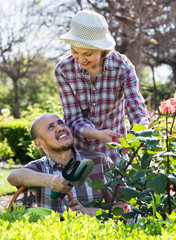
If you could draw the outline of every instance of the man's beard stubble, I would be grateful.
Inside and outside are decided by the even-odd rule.
[[[73,143],[71,143],[71,144],[57,148],[50,147],[51,150],[56,152],[59,153],[64,152],[72,148],[73,147]]]

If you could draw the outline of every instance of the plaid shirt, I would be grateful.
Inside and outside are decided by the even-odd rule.
[[[84,159],[92,159],[94,163],[94,168],[92,172],[89,177],[92,180],[96,179],[101,180],[104,185],[108,180],[104,175],[105,171],[112,166],[113,162],[110,158],[105,157],[105,155],[101,153],[97,153],[89,152],[83,150],[79,151],[74,148],[76,155],[76,160],[81,161]],[[61,213],[65,210],[65,207],[69,207],[68,203],[68,199],[67,194],[61,202],[58,202],[56,199],[52,202],[49,201],[49,197],[51,193],[51,189],[48,187],[31,187],[30,189],[35,193],[37,204],[37,206],[42,207],[48,208],[52,209]],[[110,196],[104,191],[96,191],[92,188],[88,186],[87,181],[79,187],[73,187],[72,189],[73,199],[77,199],[81,202],[86,201],[90,202],[96,200],[101,200],[104,198],[107,202],[110,200]],[[39,172],[51,174],[56,175],[61,175],[63,166],[52,161],[49,157],[45,156],[40,159],[29,163],[25,167],[33,170]]]
[[[149,117],[144,104],[144,100],[139,91],[138,82],[134,67],[128,59],[127,57],[117,52],[112,52],[106,57],[103,70],[98,73],[94,84],[91,83],[89,73],[80,67],[80,66],[71,55],[58,64],[55,69],[55,74],[59,93],[63,108],[65,121],[74,134],[74,145],[79,149],[86,149],[84,150],[103,152],[107,155],[109,155],[114,162],[118,163],[120,160],[119,154],[114,150],[98,140],[83,138],[82,133],[85,127],[91,126],[97,129],[110,129],[116,132],[120,133],[124,136],[126,135],[125,118],[125,112],[128,116],[131,126],[135,123],[138,124],[149,124]]]

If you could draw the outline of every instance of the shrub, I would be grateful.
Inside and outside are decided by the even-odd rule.
[[[15,155],[14,158],[14,160],[20,160],[20,162],[25,163],[31,160],[31,158],[30,157],[26,155],[28,145],[30,144],[32,139],[31,138],[29,132],[29,122],[23,119],[14,119],[10,121],[4,121],[0,122],[0,140],[2,141],[6,138],[11,148]]]
[[[147,218],[139,220],[139,224],[130,223],[125,225],[123,222],[119,221],[117,222],[111,219],[103,223],[103,222],[93,217],[81,214],[76,215],[76,212],[69,211],[64,213],[64,221],[61,221],[58,213],[52,212],[51,215],[47,215],[44,219],[43,216],[33,214],[29,216],[25,214],[25,210],[24,206],[14,210],[12,213],[4,212],[4,214],[0,214],[0,235],[2,240],[9,239],[31,239],[35,240],[44,239],[58,239],[62,240],[69,239],[77,240],[75,239],[84,240],[96,239],[107,240],[124,239],[128,240],[135,239],[141,240],[146,239],[154,240],[155,239],[175,239],[176,230],[175,215],[174,211],[169,217],[168,215],[167,221],[162,221],[159,219],[152,217]]]
[[[8,160],[12,157],[14,157],[14,153],[9,145],[7,141],[7,138],[6,138],[1,142],[0,143],[0,160],[3,161]]]
[[[38,147],[34,144],[34,141],[32,141],[30,145],[29,145],[27,149],[27,153],[26,154],[33,159],[37,159],[41,158],[44,154],[44,152]]]

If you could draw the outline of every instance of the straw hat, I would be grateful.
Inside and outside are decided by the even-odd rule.
[[[84,11],[78,11],[76,15],[72,18],[70,31],[62,35],[59,39],[71,45],[83,48],[94,49],[98,49],[109,50],[113,49],[116,43],[115,42],[108,29],[108,25],[104,17],[101,15],[95,12],[87,10],[82,10]]]

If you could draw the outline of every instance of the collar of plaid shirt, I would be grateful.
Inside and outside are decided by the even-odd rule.
[[[54,162],[54,161],[47,156],[46,157],[52,169],[56,168],[57,170],[62,171],[64,167],[65,166],[59,163]],[[72,147],[72,151],[74,152],[76,157],[75,158],[76,161],[81,161],[82,159],[80,155],[78,150],[74,147]]]

